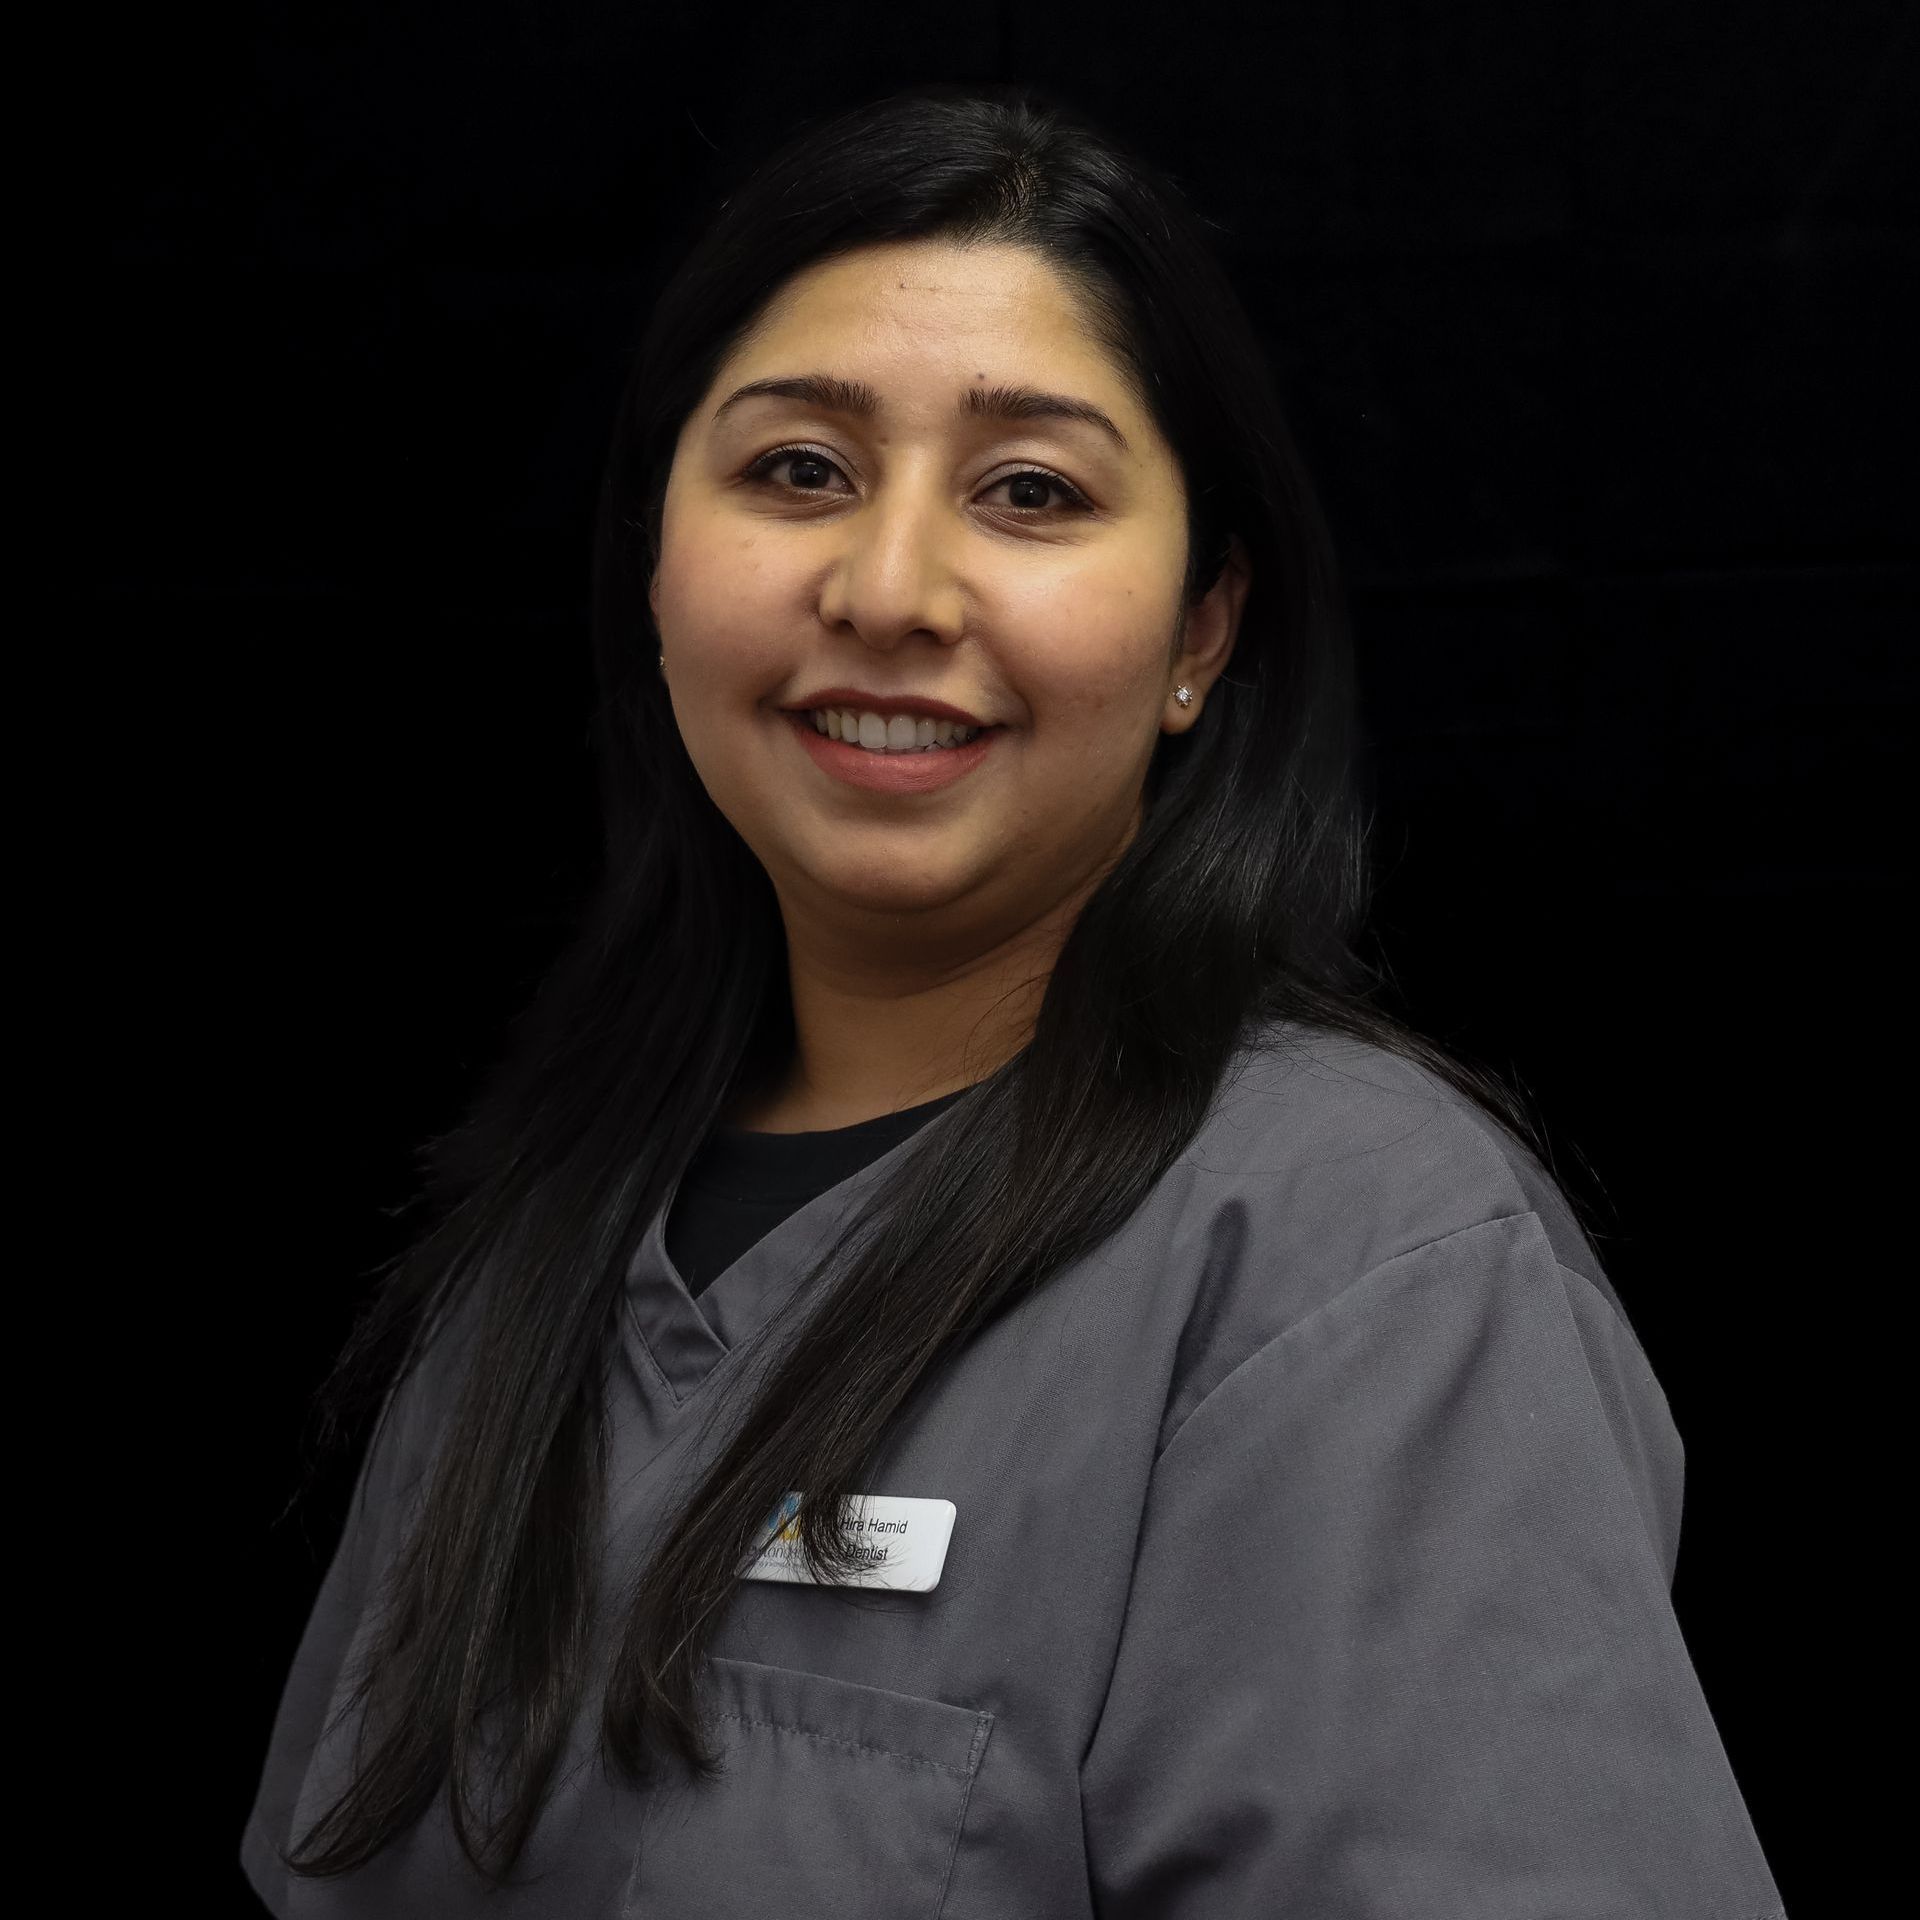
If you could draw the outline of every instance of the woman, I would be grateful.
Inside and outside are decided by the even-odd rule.
[[[928,88],[808,130],[736,192],[659,303],[638,355],[609,459],[595,564],[605,880],[477,1114],[437,1155],[442,1209],[355,1337],[341,1381],[388,1388],[347,1529],[289,1679],[243,1859],[278,1914],[703,1915],[1764,1915],[1778,1900],[1671,1612],[1682,1454],[1657,1383],[1517,1100],[1375,1009],[1350,945],[1363,902],[1349,651],[1328,543],[1254,334],[1175,187],[1031,93]]]

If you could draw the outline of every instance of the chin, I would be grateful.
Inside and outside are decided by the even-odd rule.
[[[916,914],[936,911],[962,898],[974,888],[973,876],[956,868],[876,856],[872,859],[808,861],[801,868],[813,890],[853,910],[882,914]]]

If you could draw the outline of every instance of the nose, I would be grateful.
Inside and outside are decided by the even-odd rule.
[[[844,540],[821,584],[820,617],[828,628],[851,631],[871,650],[891,651],[915,638],[952,646],[964,633],[967,595],[953,564],[953,533],[942,524],[945,509],[928,495],[898,483],[869,506],[843,520]]]

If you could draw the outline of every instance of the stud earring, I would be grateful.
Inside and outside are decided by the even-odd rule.
[[[1193,699],[1193,694],[1187,686],[1181,685],[1175,689],[1174,698],[1183,709],[1191,706]]]
[[[664,650],[661,650],[659,657],[659,671],[663,679],[667,676],[667,671]]]

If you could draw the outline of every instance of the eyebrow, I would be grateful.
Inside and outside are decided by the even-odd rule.
[[[1110,437],[1123,452],[1132,452],[1123,434],[1106,412],[1086,401],[1016,385],[1001,384],[989,387],[968,387],[961,396],[960,410],[968,416],[1008,421],[1061,420],[1092,426]],[[827,411],[869,418],[881,411],[878,395],[866,383],[820,374],[758,380],[739,387],[714,410],[713,424],[739,403],[758,397],[786,398]]]

